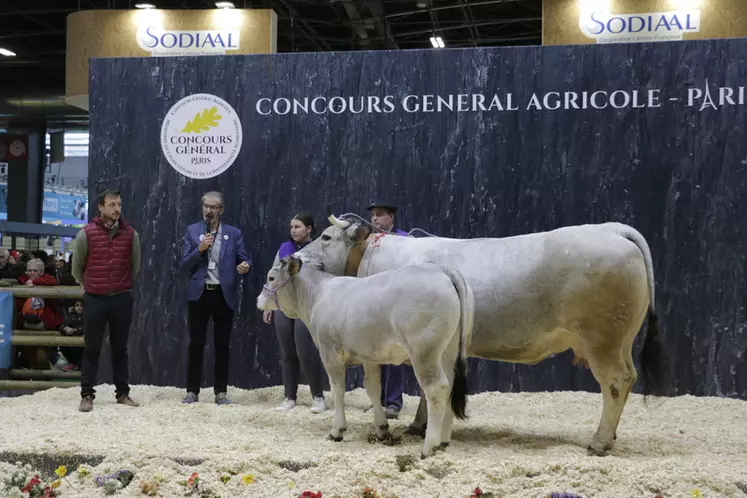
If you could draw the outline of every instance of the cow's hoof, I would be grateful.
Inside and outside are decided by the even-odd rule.
[[[380,441],[385,441],[391,438],[391,436],[388,430],[388,425],[381,425],[383,426],[379,426],[379,428],[376,432],[376,436],[379,442]]]
[[[420,459],[423,460],[427,458],[428,458],[425,454],[421,452],[421,454]]]
[[[449,447],[450,443],[451,442],[443,442],[439,445],[439,449],[444,450],[445,450]]]
[[[339,436],[333,436],[332,434],[328,434],[328,439],[335,442],[339,442],[343,441],[343,437],[342,434]]]
[[[405,430],[405,434],[409,435],[425,437],[426,432],[426,428],[421,428],[414,426],[411,425]]]
[[[379,426],[379,428],[376,432],[376,436],[379,441],[383,441],[389,439],[391,436],[388,429],[389,429],[388,425],[381,425],[383,426]]]
[[[593,443],[588,446],[587,451],[589,455],[594,456],[607,456],[609,448],[611,450],[611,444],[607,445],[598,445]]]

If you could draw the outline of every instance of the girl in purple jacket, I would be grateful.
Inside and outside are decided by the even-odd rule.
[[[311,413],[320,413],[326,410],[325,400],[323,394],[324,378],[326,374],[317,349],[306,325],[299,319],[290,319],[279,310],[272,311],[268,310],[263,313],[264,323],[274,323],[274,327],[277,334],[283,356],[282,371],[284,387],[284,400],[276,410],[285,411],[295,408],[299,381],[300,371],[302,369],[310,387],[312,399]],[[272,266],[277,265],[280,259],[296,252],[311,242],[315,226],[312,216],[306,213],[299,213],[290,221],[290,240],[281,245]]]

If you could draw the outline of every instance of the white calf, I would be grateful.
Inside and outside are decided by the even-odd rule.
[[[269,271],[264,289],[257,299],[258,309],[279,309],[289,317],[301,319],[307,325],[318,348],[331,385],[335,407],[333,426],[329,438],[341,442],[346,426],[344,407],[345,370],[348,365],[363,364],[365,378],[364,385],[373,406],[377,437],[382,438],[388,434],[388,423],[381,403],[380,365],[410,363],[425,394],[428,410],[428,421],[422,456],[429,457],[440,444],[444,448],[450,441],[453,416],[464,419],[468,387],[466,375],[466,352],[471,336],[474,311],[474,295],[460,273],[448,267],[430,264],[413,265],[363,278],[338,277],[319,271],[307,264],[301,272],[301,259],[290,255]],[[449,392],[451,408],[447,407]]]

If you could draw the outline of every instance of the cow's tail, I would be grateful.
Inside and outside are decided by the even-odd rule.
[[[474,293],[460,272],[452,267],[442,266],[442,270],[451,280],[457,292],[460,302],[460,319],[458,351],[454,367],[454,376],[450,398],[451,407],[455,416],[462,420],[467,419],[466,408],[468,392],[467,363],[467,349],[471,340],[474,318]]]
[[[670,360],[661,338],[658,323],[658,317],[656,312],[654,294],[654,281],[653,264],[649,246],[644,237],[636,230],[628,225],[616,224],[618,233],[635,244],[643,255],[647,276],[649,292],[648,325],[645,340],[639,358],[642,376],[644,396],[654,395],[659,396],[672,396]]]

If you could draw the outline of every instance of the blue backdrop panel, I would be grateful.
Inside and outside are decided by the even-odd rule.
[[[272,327],[263,324],[254,302],[277,248],[286,239],[288,219],[300,209],[309,209],[322,221],[327,203],[337,212],[360,212],[373,199],[387,198],[401,205],[397,225],[454,237],[501,237],[584,223],[615,221],[631,224],[645,235],[653,252],[658,306],[680,393],[747,397],[745,286],[747,167],[744,90],[747,80],[747,40],[715,40],[652,44],[293,54],[250,56],[92,60],[90,87],[91,117],[90,197],[105,185],[122,188],[126,214],[142,234],[144,270],[135,292],[136,307],[131,340],[133,382],[184,385],[188,336],[184,277],[177,268],[184,228],[200,218],[200,194],[213,188],[225,192],[227,204],[225,219],[241,228],[256,265],[245,286],[233,336],[231,382],[246,387],[281,383],[279,351]],[[193,181],[177,173],[162,154],[159,138],[164,116],[184,96],[205,92],[223,98],[237,111],[243,126],[243,147],[236,163],[217,178]],[[589,372],[571,365],[568,352],[534,366],[472,361],[472,390],[524,391],[598,388]],[[355,98],[365,97],[366,112],[316,113],[264,114],[278,98],[307,99]],[[429,95],[454,98],[454,111],[422,112]],[[381,112],[368,111],[368,96],[379,97]],[[465,94],[466,110],[458,110],[459,94]],[[407,112],[417,100],[420,111]],[[489,108],[495,95],[501,105]],[[210,347],[205,362],[213,364]],[[212,368],[205,369],[209,386]]]
[[[0,291],[0,369],[7,369],[12,367],[12,338],[14,311],[14,305],[13,294],[10,292]]]

